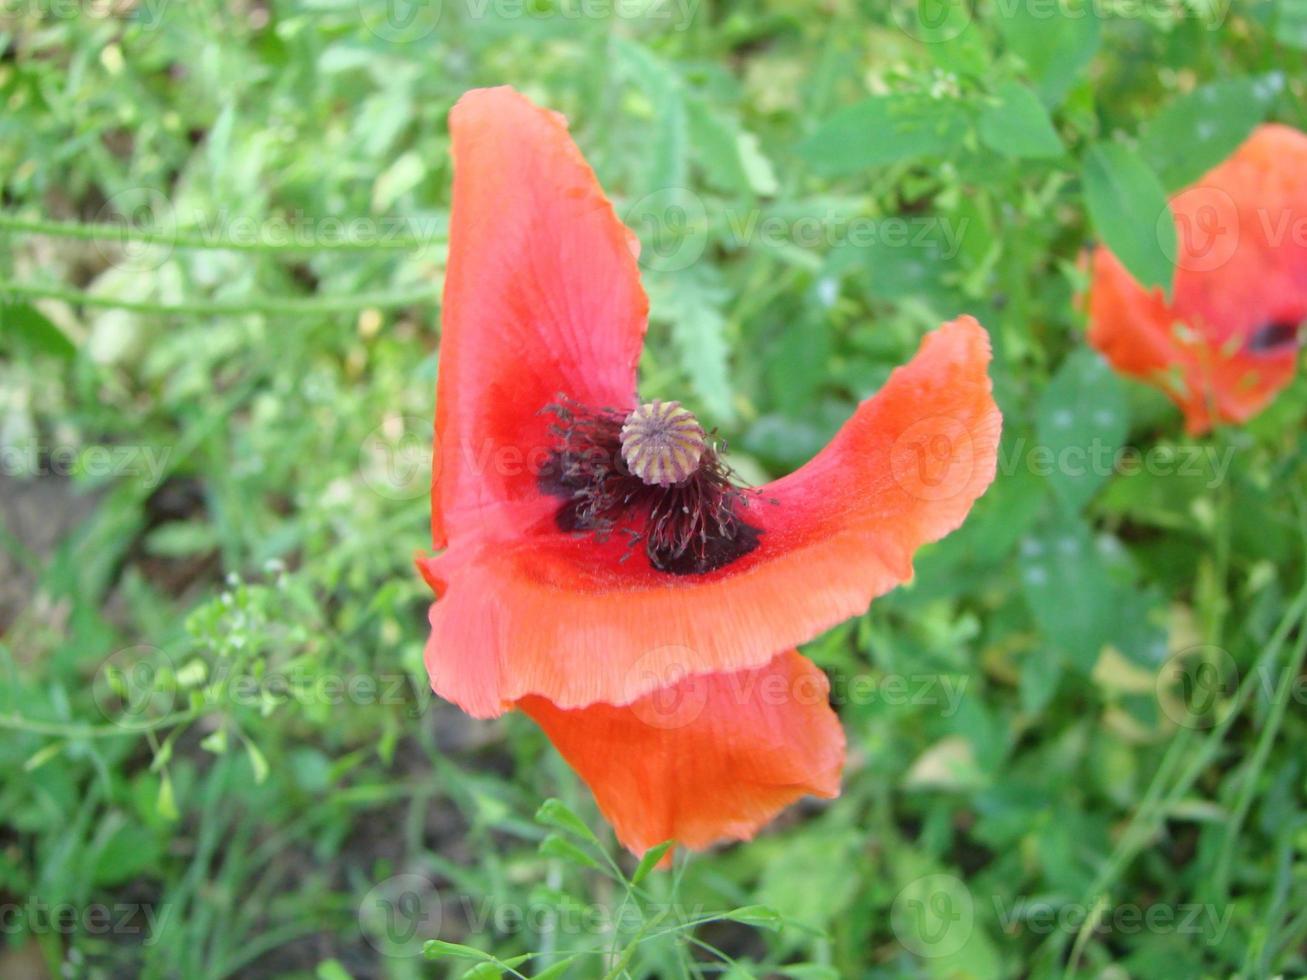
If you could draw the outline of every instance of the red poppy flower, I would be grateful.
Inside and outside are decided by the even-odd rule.
[[[621,841],[638,854],[667,838],[698,848],[724,838],[745,838],[803,794],[837,796],[845,743],[821,672],[793,649],[910,576],[913,550],[954,530],[994,476],[1000,419],[990,391],[988,335],[970,316],[946,324],[925,339],[918,354],[863,405],[823,451],[799,471],[757,490],[738,487],[713,441],[679,403],[637,400],[635,375],[649,308],[637,270],[638,240],[620,222],[558,115],[538,108],[508,87],[465,94],[450,114],[455,170],[441,347],[432,497],[434,558],[419,558],[419,568],[435,592],[426,662],[435,692],[481,718],[519,707],[535,719],[590,787]]]
[[[1218,422],[1243,422],[1263,408],[1294,374],[1302,325],[1307,318],[1307,136],[1283,125],[1260,126],[1235,154],[1170,201],[1179,239],[1172,298],[1168,304],[1161,289],[1145,290],[1105,247],[1094,251],[1089,307],[1090,341],[1122,373],[1150,381],[1161,388],[1183,409],[1190,433],[1202,433]]]

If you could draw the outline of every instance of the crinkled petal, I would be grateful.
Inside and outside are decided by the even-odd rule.
[[[448,264],[443,299],[432,496],[432,530],[435,547],[528,526],[557,503],[542,496],[534,478],[552,443],[543,409],[561,393],[584,405],[631,407],[648,306],[636,265],[637,239],[619,220],[569,134],[563,116],[537,107],[509,87],[467,92],[449,114],[455,169]]]
[[[973,318],[963,316],[927,336],[912,361],[894,372],[880,392],[864,403],[822,452],[797,472],[763,488],[742,515],[761,532],[756,549],[710,573],[678,576],[654,569],[641,549],[630,550],[617,535],[604,543],[555,531],[457,549],[419,563],[440,598],[431,608],[426,663],[436,692],[476,716],[493,716],[534,694],[565,710],[597,703],[626,705],[663,686],[677,669],[700,673],[730,673],[762,666],[775,655],[866,609],[872,599],[911,577],[914,550],[956,529],[994,477],[1001,422],[987,373],[990,352],[987,334]]]
[[[829,685],[823,673],[793,649],[776,656],[762,667],[730,674],[686,674],[681,680],[624,706],[599,704],[567,711],[538,696],[523,699],[519,706],[539,723],[561,754],[589,786],[604,817],[612,824],[620,841],[637,855],[668,839],[696,849],[722,840],[747,839],[785,807],[804,795],[832,798],[838,795],[845,743],[839,720],[828,704]]]

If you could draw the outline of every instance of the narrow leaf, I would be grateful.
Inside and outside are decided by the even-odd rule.
[[[1169,295],[1173,270],[1171,256],[1176,255],[1177,241],[1175,225],[1163,188],[1156,175],[1133,151],[1117,143],[1097,143],[1087,149],[1082,166],[1082,179],[1087,208],[1097,233],[1137,280],[1146,287],[1161,286]]]

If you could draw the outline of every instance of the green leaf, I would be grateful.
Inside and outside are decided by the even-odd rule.
[[[1111,579],[1095,548],[1090,532],[1082,522],[1064,520],[1048,525],[1022,541],[1020,566],[1023,594],[1033,617],[1040,628],[1048,647],[1062,654],[1072,666],[1086,675],[1092,670],[1104,645],[1110,641],[1117,613],[1116,596]]]
[[[1081,173],[1086,204],[1097,233],[1136,279],[1146,287],[1161,286],[1169,296],[1173,271],[1172,261],[1177,249],[1176,231],[1164,190],[1156,175],[1136,154],[1121,144],[1100,142],[1092,145],[1085,152]]]
[[[175,821],[179,818],[179,812],[176,805],[173,784],[169,775],[166,771],[161,775],[159,790],[156,801],[156,811],[163,819],[170,822]]]
[[[779,189],[779,184],[771,161],[762,151],[758,137],[753,133],[741,130],[736,136],[736,148],[750,189],[759,195],[768,196],[776,194]]]
[[[1307,50],[1307,0],[1279,0],[1275,14],[1275,37],[1277,41],[1291,47]]]
[[[246,752],[252,767],[256,784],[261,785],[266,780],[269,773],[269,767],[264,755],[254,742],[246,739],[245,744]]]
[[[557,834],[549,834],[541,843],[538,850],[541,855],[559,858],[578,865],[598,869],[602,866],[591,856],[574,843]]]
[[[598,847],[601,843],[583,820],[556,798],[549,798],[542,803],[535,815],[535,820],[539,823],[559,829],[578,837]]]
[[[1077,77],[1092,59],[1100,44],[1101,32],[1095,4],[1088,0],[1070,0],[1065,8],[1061,2],[1042,3],[1022,2],[1003,4],[998,8],[1000,29],[1010,50],[1019,56],[1026,66],[1026,74],[1042,101],[1050,107],[1060,104],[1069,92]]]
[[[320,962],[315,969],[315,977],[319,980],[352,980],[351,976],[337,959]]]
[[[799,147],[799,153],[816,172],[829,176],[852,174],[871,168],[924,157],[951,155],[967,134],[967,117],[964,109],[955,102],[912,95],[876,95],[840,110],[825,120]]]
[[[150,554],[163,557],[178,558],[209,553],[218,546],[218,533],[214,525],[206,520],[170,521],[150,532],[145,541],[145,550]]]
[[[784,923],[780,914],[773,909],[764,905],[751,905],[737,908],[721,914],[720,918],[774,931],[779,931]]]
[[[399,157],[385,170],[378,177],[373,188],[372,205],[377,212],[387,212],[404,195],[415,188],[427,175],[427,165],[421,156],[412,150]]]
[[[780,975],[798,980],[840,980],[841,975],[838,970],[830,966],[818,964],[794,964],[781,968]]]
[[[646,192],[653,192],[666,189],[687,187],[687,167],[689,124],[684,86],[675,68],[640,43],[617,37],[612,43],[619,67],[627,78],[634,82],[648,101],[653,117],[642,141]]]
[[[496,962],[495,957],[476,948],[456,943],[438,940],[427,940],[423,946],[423,953],[426,959],[440,959],[445,958],[466,959],[492,963]]]
[[[24,303],[0,303],[0,336],[8,337],[32,351],[70,360],[76,354],[76,347],[64,332],[34,306]]]
[[[714,268],[701,264],[677,272],[650,276],[646,280],[651,302],[651,319],[668,325],[681,365],[706,416],[715,421],[729,423],[735,418],[728,362],[730,351],[726,338],[727,321],[721,309],[729,295]]]
[[[778,184],[772,163],[762,151],[757,136],[741,129],[735,120],[713,110],[703,98],[692,98],[687,101],[689,127],[696,159],[702,168],[707,182],[716,188],[727,193],[770,195],[777,193]]]
[[[991,149],[1005,156],[1020,158],[1050,158],[1062,155],[1064,147],[1053,125],[1048,112],[1032,90],[1018,82],[1010,81],[1000,86],[996,94],[998,101],[983,112],[979,121],[979,130],[982,141]]]
[[[1071,513],[1078,511],[1113,473],[1117,456],[1128,430],[1128,410],[1124,384],[1097,353],[1087,349],[1080,349],[1068,356],[1043,392],[1037,410],[1036,430],[1037,446],[1031,447],[1026,459],[1032,468],[1038,466],[1059,499]]]
[[[815,827],[812,832],[794,836],[769,859],[754,896],[772,915],[795,921],[816,929],[826,929],[850,905],[856,894],[856,885],[845,872],[849,864],[857,861],[860,838],[850,831]]]
[[[658,864],[666,853],[674,846],[675,842],[669,840],[655,846],[645,853],[630,880],[632,885],[639,885]]]
[[[532,974],[532,980],[557,980],[566,976],[571,966],[579,957],[579,955],[571,955],[540,972]]]
[[[1274,100],[1284,88],[1284,75],[1276,72],[1262,76],[1226,79],[1203,86],[1172,101],[1143,128],[1140,135],[1140,154],[1156,172],[1167,189],[1174,190],[1192,182],[1230,155],[1267,114]]]
[[[111,830],[95,858],[95,863],[92,874],[94,884],[109,887],[122,884],[152,871],[157,873],[158,863],[162,855],[162,848],[158,840],[149,830],[137,823],[121,823]]]
[[[25,760],[22,767],[24,772],[33,772],[61,753],[69,744],[64,741],[54,741],[37,750]]]

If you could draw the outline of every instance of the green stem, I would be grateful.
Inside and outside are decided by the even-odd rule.
[[[15,714],[0,714],[0,729],[10,729],[35,734],[71,739],[82,739],[133,735],[137,735],[193,720],[198,716],[196,711],[182,711],[166,715],[147,723],[140,724],[74,725],[26,718]]]
[[[45,235],[79,240],[133,242],[188,249],[214,249],[250,253],[372,251],[411,251],[429,247],[440,237],[433,233],[422,235],[388,230],[403,219],[360,218],[354,220],[366,223],[369,230],[367,238],[350,239],[347,229],[354,221],[341,219],[341,232],[312,241],[294,240],[294,229],[287,223],[284,232],[274,232],[276,226],[262,220],[248,239],[223,238],[214,233],[152,230],[116,223],[89,223],[38,218],[31,219],[0,212],[0,231]]]
[[[0,280],[0,299],[15,297],[54,299],[82,306],[118,309],[163,316],[226,316],[259,313],[292,316],[304,316],[346,312],[370,308],[397,308],[435,304],[436,300],[435,287],[425,287],[390,293],[364,293],[293,298],[261,297],[231,301],[195,301],[167,304],[105,296],[59,286],[19,283]]]

